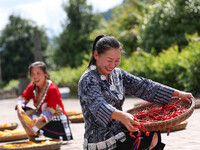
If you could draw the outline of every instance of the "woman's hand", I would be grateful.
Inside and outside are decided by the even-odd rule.
[[[138,131],[139,129],[137,128],[141,125],[140,124],[138,121],[134,120],[134,118],[131,114],[127,113],[123,113],[123,117],[121,119],[122,124],[124,124],[124,125],[129,131],[134,132]]]
[[[38,125],[36,124],[45,120],[46,119],[42,116],[39,117],[33,120],[33,125],[32,123],[31,127]]]
[[[17,113],[21,115],[22,113],[25,114],[24,110],[23,109],[21,104],[18,104],[17,107]]]
[[[187,102],[191,103],[190,97],[191,98],[195,99],[191,93],[189,93],[181,91],[175,90],[173,94],[173,96],[176,96],[182,99],[182,100],[189,101]]]
[[[140,123],[138,121],[134,120],[134,118],[131,114],[127,113],[117,110],[115,110],[111,115],[111,119],[119,120],[130,132],[135,132],[139,130],[138,128],[140,125]]]
[[[190,98],[191,98],[195,99],[191,93],[190,93],[179,91],[179,97],[183,100],[187,100],[185,101],[191,102]]]
[[[41,116],[33,120],[33,125],[32,123],[30,127],[32,127],[38,125],[36,124],[45,120],[43,116]]]

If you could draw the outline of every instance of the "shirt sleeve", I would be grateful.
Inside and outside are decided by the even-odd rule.
[[[126,93],[130,94],[153,103],[164,104],[168,103],[171,98],[174,91],[174,89],[168,86],[161,84],[157,82],[152,81],[152,80],[140,77],[137,77],[123,70],[123,76],[125,88]]]
[[[40,116],[43,116],[45,119],[46,124],[51,118],[53,115],[54,110],[51,108],[46,108],[41,114]]]
[[[20,104],[21,104],[23,108],[24,108],[26,104],[26,100],[22,97],[20,97],[22,96],[18,97],[15,108],[16,110],[17,105]]]
[[[16,105],[17,106],[19,104],[21,104],[24,108],[26,105],[32,97],[33,89],[33,85],[34,84],[30,83],[19,97],[17,100]],[[16,107],[15,108],[16,110]]]
[[[101,89],[98,82],[95,77],[91,76],[89,77],[85,77],[81,82],[79,86],[80,89],[79,90],[80,100],[85,103],[83,104],[86,106],[81,106],[85,108],[86,108],[86,112],[88,110],[92,115],[96,123],[97,123],[104,127],[107,127],[108,123],[112,120],[110,117],[112,113],[115,109],[111,104],[108,104],[104,98],[102,92],[101,94]]]

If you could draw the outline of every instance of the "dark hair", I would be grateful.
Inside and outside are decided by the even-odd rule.
[[[30,76],[31,74],[32,69],[36,67],[41,69],[43,72],[47,74],[46,78],[49,79],[50,79],[49,73],[48,72],[47,67],[45,63],[41,61],[37,61],[33,63],[29,66],[29,72]]]
[[[102,54],[106,52],[108,50],[112,48],[120,48],[121,51],[122,49],[122,45],[116,38],[112,36],[108,36],[101,34],[102,35],[98,35],[95,39],[93,43],[92,54],[88,67],[92,65],[95,65],[96,63],[96,61],[94,57],[94,53],[96,50],[98,54]]]

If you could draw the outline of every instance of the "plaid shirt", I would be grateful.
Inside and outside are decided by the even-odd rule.
[[[85,130],[84,139],[85,137],[84,145],[84,149],[111,149],[115,147],[116,141],[124,141],[125,135],[122,133],[126,130],[119,121],[111,119],[110,117],[112,113],[115,109],[122,110],[122,106],[124,102],[125,98],[125,94],[130,94],[142,99],[153,103],[166,104],[170,99],[174,91],[174,89],[164,85],[158,83],[151,80],[140,77],[137,77],[119,68],[115,68],[109,75],[109,80],[107,81],[104,75],[102,75],[96,70],[96,66],[92,65],[88,69],[82,76],[79,82],[78,88],[78,92],[81,106],[84,117],[85,123]]]

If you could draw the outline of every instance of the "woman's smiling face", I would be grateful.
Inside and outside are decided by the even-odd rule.
[[[41,68],[37,67],[33,67],[31,71],[31,77],[36,86],[37,86],[41,89],[43,86],[46,80],[46,73],[44,73],[44,72]]]
[[[113,69],[119,65],[120,61],[121,53],[121,49],[119,48],[112,48],[106,51],[106,52],[102,54],[98,54],[96,50],[94,53],[94,56],[96,60],[96,64],[97,70],[100,74],[105,75],[107,78],[110,73],[111,73]]]

